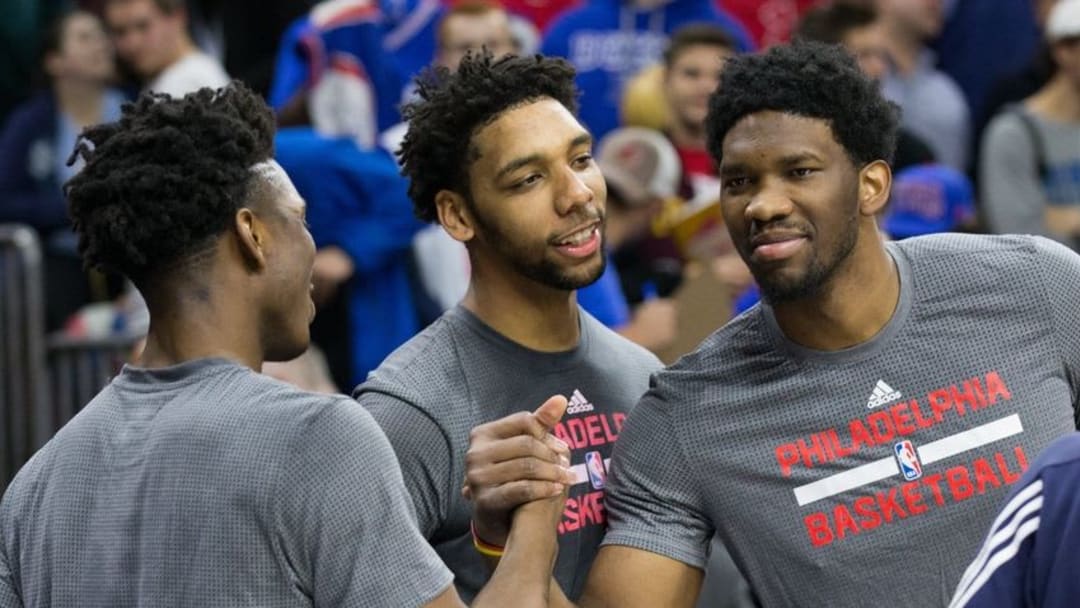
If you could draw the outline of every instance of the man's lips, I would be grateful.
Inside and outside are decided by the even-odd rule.
[[[555,247],[565,255],[577,258],[589,257],[600,248],[600,222],[593,222],[576,229],[559,238],[552,241]]]
[[[796,254],[809,239],[802,233],[767,233],[757,235],[751,239],[751,256],[753,260],[760,262],[775,262],[789,258]]]

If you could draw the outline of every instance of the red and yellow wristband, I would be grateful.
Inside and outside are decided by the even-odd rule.
[[[474,547],[479,553],[487,557],[496,558],[500,558],[504,555],[505,547],[490,543],[482,539],[477,533],[475,524],[470,520],[470,528],[473,541]]]

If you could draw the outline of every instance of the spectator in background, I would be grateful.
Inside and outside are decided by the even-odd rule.
[[[666,132],[680,158],[682,170],[679,194],[693,207],[716,200],[720,186],[715,166],[706,148],[705,120],[710,96],[716,91],[725,60],[736,53],[735,41],[723,28],[709,24],[692,24],[675,31],[663,55],[664,70],[661,85],[671,116]]]
[[[46,265],[45,271],[46,319],[48,329],[59,328],[68,316],[91,299],[102,299],[108,295],[97,280],[97,289],[92,289],[76,250],[61,186],[82,167],[81,161],[69,166],[67,162],[79,133],[84,127],[117,119],[125,96],[111,86],[115,75],[112,47],[99,19],[90,13],[78,11],[61,16],[49,27],[43,41],[41,65],[48,82],[48,88],[17,108],[8,118],[0,136],[0,222],[19,222],[32,226],[43,241]]]
[[[1049,82],[1021,104],[1005,111],[992,121],[986,131],[980,153],[980,192],[990,230],[1002,233],[1025,233],[1049,236],[1080,250],[1080,0],[1061,0],[1052,9],[1046,25],[1046,37],[1056,69]]]
[[[829,44],[840,44],[854,56],[862,71],[877,82],[885,82],[892,68],[886,37],[882,22],[872,6],[843,2],[838,2],[808,11],[800,22],[794,36],[798,40],[823,42]],[[911,166],[935,162],[935,155],[923,139],[913,133],[911,129],[901,126],[898,132],[896,150],[891,166],[895,173]]]
[[[899,105],[902,110],[902,125],[928,144],[937,161],[961,171],[967,171],[971,119],[966,99],[959,87],[951,78],[935,67],[936,57],[927,44],[941,32],[944,18],[942,0],[877,0],[877,6],[893,68],[883,79],[883,91],[886,97]]]
[[[203,87],[217,88],[227,85],[230,80],[219,62],[197,48],[189,34],[186,8],[183,0],[107,0],[104,9],[105,18],[120,59],[139,79],[143,89],[178,97]]]
[[[706,22],[715,24],[727,30],[735,40],[739,52],[753,49],[752,42],[740,24],[714,7],[710,0],[596,0],[569,10],[551,23],[540,48],[545,55],[566,57],[574,65],[578,73],[577,86],[582,92],[581,118],[597,138],[618,126],[618,104],[626,82],[645,67],[660,59],[672,32],[689,23]]]
[[[333,0],[321,2],[313,7],[309,14],[295,21],[284,33],[277,56],[269,100],[278,115],[279,124],[287,126],[312,126],[322,135],[351,137],[361,148],[369,149],[377,145],[379,133],[401,121],[397,106],[401,100],[403,80],[400,67],[384,44],[386,19],[378,3],[367,0]]]
[[[715,166],[706,148],[705,120],[710,96],[716,92],[725,60],[736,53],[735,42],[725,30],[713,24],[695,23],[676,29],[664,54],[660,72],[652,82],[664,108],[665,121],[661,127],[679,155],[681,170],[677,199],[669,199],[651,237],[640,240],[631,254],[617,255],[616,262],[626,274],[625,288],[633,303],[641,302],[640,285],[646,280],[666,295],[670,292],[662,278],[677,268],[681,276],[685,263],[695,259],[705,263],[733,296],[751,283],[750,273],[732,246],[716,209],[720,185]],[[636,78],[631,87],[643,86]],[[638,78],[651,78],[647,71]]]
[[[605,228],[605,253],[609,258],[603,273],[597,281],[578,290],[578,300],[581,306],[600,321],[630,340],[655,352],[661,351],[674,340],[677,329],[677,312],[673,300],[650,293],[648,298],[642,299],[631,309],[611,253],[633,243],[649,233],[653,221],[666,203],[676,195],[680,170],[679,158],[670,142],[659,133],[645,129],[629,127],[613,130],[599,142],[596,160],[608,187]]]

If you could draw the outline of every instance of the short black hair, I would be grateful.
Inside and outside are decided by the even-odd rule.
[[[398,154],[402,165],[402,174],[410,179],[409,192],[416,216],[430,223],[437,219],[435,196],[441,190],[452,190],[468,198],[468,167],[476,158],[476,151],[471,146],[472,137],[478,129],[492,122],[505,111],[542,98],[553,98],[575,114],[577,107],[573,68],[565,59],[540,56],[520,57],[509,55],[496,59],[486,50],[478,54],[468,53],[454,74],[442,67],[428,69],[417,80],[418,100],[405,105],[401,112],[410,125]]]
[[[872,7],[838,2],[829,5],[815,8],[807,12],[800,21],[793,35],[793,40],[806,41],[815,41],[830,44],[841,44],[851,30],[871,26],[879,17]]]
[[[723,48],[734,52],[738,50],[734,39],[725,29],[710,23],[692,23],[677,29],[672,35],[663,55],[664,66],[670,68],[683,52],[689,47],[702,45]]]
[[[138,284],[146,278],[205,251],[232,222],[237,210],[247,204],[252,191],[252,165],[273,158],[274,119],[268,105],[245,85],[235,82],[219,90],[205,88],[177,99],[161,94],[145,93],[133,103],[125,105],[119,121],[90,127],[82,131],[70,161],[80,155],[87,163],[65,186],[71,218],[79,238],[79,249],[87,266],[118,272]]]
[[[838,46],[812,42],[798,42],[791,45],[778,45],[761,54],[736,56],[728,60],[717,91],[710,99],[706,125],[708,149],[718,167],[722,160],[722,142],[729,130],[743,117],[761,111],[775,111],[824,120],[857,167],[879,159],[890,163],[894,152],[899,119],[899,108],[882,96],[878,85],[861,71],[852,56]]]

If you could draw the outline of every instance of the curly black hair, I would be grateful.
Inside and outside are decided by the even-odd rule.
[[[577,92],[574,86],[575,70],[566,60],[558,58],[505,56],[495,59],[488,51],[477,54],[467,54],[454,74],[442,67],[427,70],[417,80],[419,99],[404,106],[401,111],[410,126],[398,153],[404,175],[410,179],[409,192],[416,216],[423,221],[432,222],[437,219],[435,196],[440,190],[451,190],[469,198],[467,169],[476,158],[476,151],[471,146],[472,137],[478,129],[492,122],[506,110],[546,97],[555,99],[573,113],[577,110]]]
[[[82,132],[69,162],[80,156],[87,162],[80,172],[65,184],[70,216],[79,237],[79,249],[87,266],[118,272],[139,284],[144,278],[203,253],[228,226],[239,208],[247,203],[252,192],[250,166],[273,157],[274,118],[268,106],[244,84],[236,81],[218,91],[207,87],[178,99],[146,92],[133,103],[124,105],[122,116],[117,122],[89,127]]]
[[[717,90],[710,99],[706,125],[708,149],[718,167],[722,159],[722,142],[729,130],[742,118],[756,112],[770,110],[823,120],[829,123],[834,136],[857,167],[878,159],[892,162],[899,120],[899,108],[882,97],[878,84],[863,74],[852,56],[840,47],[816,42],[798,42],[791,45],[775,46],[763,54],[735,56],[727,61]]]

